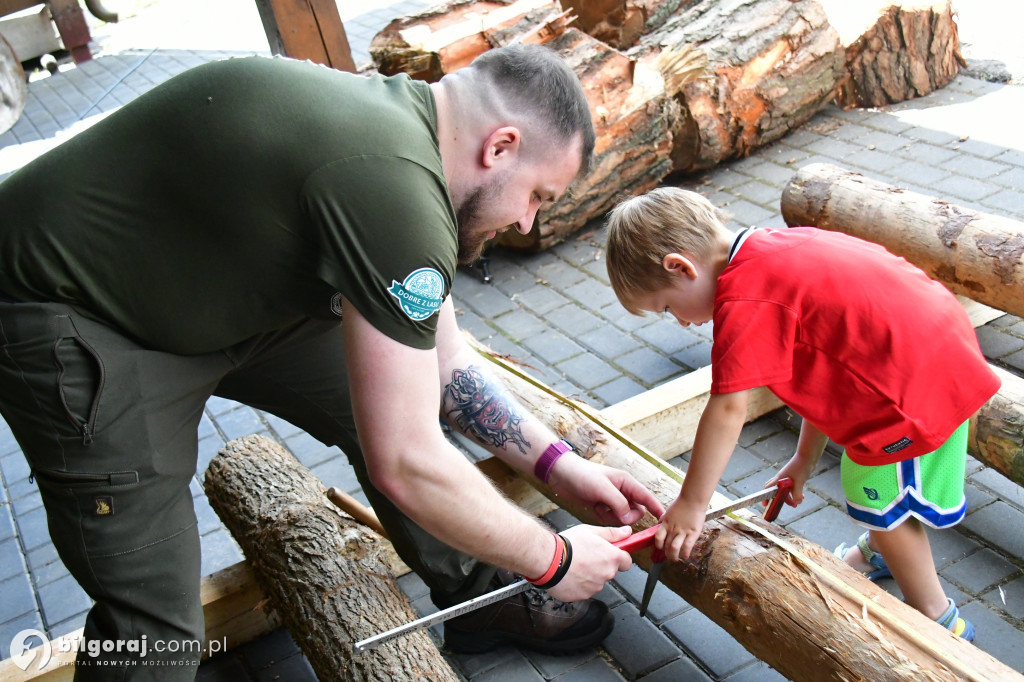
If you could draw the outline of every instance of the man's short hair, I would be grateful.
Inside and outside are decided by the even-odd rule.
[[[627,310],[636,315],[643,314],[635,302],[642,296],[663,289],[671,284],[671,275],[662,265],[664,257],[671,253],[689,253],[704,262],[712,252],[714,243],[721,234],[728,232],[716,208],[705,198],[699,194],[677,188],[664,187],[624,200],[612,209],[607,220],[607,254],[606,265],[612,286],[618,299]]]
[[[592,163],[595,138],[593,123],[584,91],[576,75],[560,55],[547,47],[531,44],[516,44],[483,52],[470,66],[490,81],[505,100],[508,110],[535,115],[557,141],[569,143],[578,132],[582,141],[582,156],[581,171],[589,170]]]

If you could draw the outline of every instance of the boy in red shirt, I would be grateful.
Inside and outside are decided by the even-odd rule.
[[[746,417],[749,390],[763,385],[804,418],[795,455],[767,485],[787,475],[795,482],[788,504],[797,506],[829,438],[846,446],[840,467],[849,515],[868,530],[853,547],[839,546],[836,554],[871,578],[894,577],[907,603],[969,641],[975,632],[940,586],[924,524],[942,529],[959,523],[966,511],[964,487],[968,419],[998,390],[1000,384],[979,349],[974,329],[954,295],[915,267],[877,245],[842,234],[810,228],[744,230],[734,236],[724,227],[712,205],[700,195],[675,188],[660,188],[617,205],[608,218],[608,273],[617,297],[630,313],[669,312],[684,326],[714,321],[711,396],[700,420],[685,481],[678,499],[665,511],[656,541],[670,559],[687,558],[701,532],[707,505],[735,447]]]

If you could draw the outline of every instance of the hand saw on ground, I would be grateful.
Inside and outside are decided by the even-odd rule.
[[[456,617],[520,593],[532,587],[531,583],[523,579],[499,589],[357,642],[352,646],[356,653],[365,652],[393,639]],[[777,516],[788,491],[792,488],[792,479],[784,478],[775,485],[738,499],[722,506],[708,510],[705,517],[705,522],[770,499],[764,515],[765,520],[773,521]],[[653,545],[660,523],[613,544],[623,550],[632,553]],[[655,548],[652,558],[655,562],[650,571],[642,605],[641,616],[645,612],[664,561],[664,554]]]

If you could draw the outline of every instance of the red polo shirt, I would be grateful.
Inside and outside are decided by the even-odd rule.
[[[942,285],[928,278],[921,270],[877,245],[843,234],[811,228],[759,229],[748,237],[718,279],[713,320],[712,393],[726,393],[764,386],[832,439],[846,447],[849,457],[860,464],[878,465],[912,458],[935,450],[998,390],[1000,383],[980,351],[973,326],[956,298]]]

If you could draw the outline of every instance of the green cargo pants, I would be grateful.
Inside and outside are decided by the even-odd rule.
[[[199,595],[200,544],[189,485],[197,460],[197,429],[206,402],[212,394],[235,400],[286,419],[326,444],[340,447],[356,470],[358,480],[404,561],[425,580],[436,603],[443,607],[483,593],[495,569],[438,542],[406,517],[369,483],[355,431],[340,323],[307,320],[210,354],[183,356],[148,349],[63,304],[0,302],[0,408],[28,460],[46,508],[51,537],[64,564],[95,603],[86,620],[84,638],[104,643],[77,654],[76,680],[193,679],[198,663],[205,628]]]

